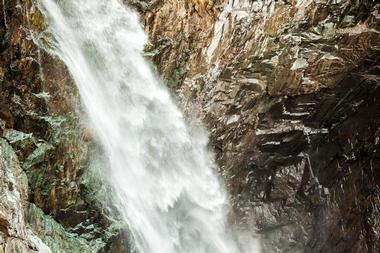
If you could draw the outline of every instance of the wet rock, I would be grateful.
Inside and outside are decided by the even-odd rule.
[[[250,222],[255,221],[266,252],[376,252],[380,250],[378,239],[379,221],[375,217],[378,212],[378,165],[379,91],[380,21],[378,13],[379,5],[376,1],[227,1],[210,1],[210,12],[195,16],[186,1],[166,1],[142,16],[151,38],[151,48],[162,48],[152,57],[159,70],[169,80],[178,67],[185,67],[186,71],[173,88],[177,92],[184,110],[191,118],[194,113],[201,117],[210,130],[211,145],[216,152],[218,162],[226,179],[240,222],[252,227]],[[176,15],[168,13],[168,9],[176,9]]]
[[[5,140],[1,138],[0,143],[0,193],[2,197],[0,199],[0,250],[7,253],[22,252],[36,252],[47,253],[51,252],[49,248],[39,239],[38,239],[28,227],[25,218],[24,213],[28,205],[27,198],[28,187],[26,177],[21,168],[18,160],[13,150]]]
[[[204,1],[170,0],[130,1],[141,13],[141,17],[151,40],[146,49],[146,55],[152,59],[163,77],[177,94],[183,109],[189,117],[199,116],[210,130],[210,146],[215,150],[217,159],[231,195],[237,222],[257,232],[261,237],[265,252],[378,252],[380,248],[379,197],[380,120],[379,111],[379,42],[379,4],[373,0],[335,1],[214,0]],[[12,147],[27,175],[31,191],[27,198],[27,180],[3,182],[0,188],[10,194],[19,192],[24,204],[27,199],[37,205],[28,220],[40,237],[58,252],[88,251],[91,247],[108,252],[119,252],[127,242],[124,228],[112,228],[113,221],[104,212],[97,198],[107,192],[107,188],[95,189],[101,184],[89,171],[102,165],[92,164],[94,148],[91,135],[74,114],[72,105],[78,105],[78,95],[63,63],[43,52],[30,40],[32,33],[42,30],[46,24],[32,1],[10,1],[0,1],[0,103],[0,128],[3,136]],[[15,223],[8,214],[16,208],[7,206],[4,210],[0,208],[0,249],[4,251],[28,252],[42,245],[22,223]],[[17,233],[32,244],[8,236]],[[58,241],[64,248],[56,246]]]
[[[27,177],[27,200],[42,209],[44,214],[52,216],[52,221],[56,222],[55,229],[62,225],[59,230],[65,235],[68,230],[86,221],[99,229],[107,230],[113,222],[105,216],[104,208],[95,197],[94,191],[88,189],[87,185],[83,185],[85,172],[90,166],[89,150],[95,147],[90,133],[87,133],[73,110],[81,110],[77,91],[63,63],[45,52],[34,43],[33,38],[47,26],[34,1],[27,0],[23,1],[9,0],[0,2],[0,128],[1,134],[13,148]],[[59,242],[66,247],[60,248],[54,245],[53,252],[78,252],[75,246],[77,242],[69,236],[61,236]],[[42,231],[52,227],[32,226],[48,245],[54,238],[49,231]],[[111,236],[104,236],[98,232],[91,240],[103,243]],[[17,252],[22,252],[23,248],[18,249],[8,246]]]

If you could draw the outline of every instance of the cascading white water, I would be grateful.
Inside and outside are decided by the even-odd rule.
[[[226,253],[255,252],[255,243],[238,243],[235,236],[227,226],[228,199],[226,193],[216,175],[213,159],[207,149],[207,136],[200,130],[190,131],[181,113],[176,107],[167,90],[160,82],[149,64],[143,56],[143,50],[147,37],[139,22],[138,15],[123,5],[119,0],[63,0],[56,3],[52,0],[41,0],[41,8],[48,19],[49,27],[45,32],[51,35],[53,44],[49,50],[64,61],[77,85],[94,133],[103,147],[110,164],[110,170],[107,174],[116,194],[115,199],[120,212],[129,224],[137,253]]]

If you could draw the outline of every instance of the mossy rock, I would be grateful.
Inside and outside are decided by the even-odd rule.
[[[132,5],[137,7],[139,11],[144,12],[148,11],[150,10],[152,1],[150,0],[129,0],[129,1]]]
[[[172,75],[168,81],[168,84],[170,88],[175,90],[176,89],[178,88],[182,80],[186,74],[187,72],[186,65],[184,64],[179,67],[175,69]]]

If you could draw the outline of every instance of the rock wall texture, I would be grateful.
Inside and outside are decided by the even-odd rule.
[[[111,242],[120,235],[122,226],[113,222],[108,212],[98,200],[99,195],[104,194],[105,189],[99,186],[101,181],[95,175],[100,162],[93,158],[96,150],[84,122],[79,121],[78,117],[81,113],[77,91],[63,63],[46,53],[33,42],[34,34],[44,30],[44,19],[33,0],[0,0],[0,140],[2,144],[0,158],[0,252],[15,253],[42,251],[37,246],[31,231],[42,239],[52,252],[96,252],[101,249],[107,252],[114,252]],[[10,194],[18,196],[14,198]]]
[[[189,118],[200,117],[210,132],[210,146],[214,151],[231,195],[236,221],[259,234],[266,252],[380,252],[380,246],[380,86],[380,5],[374,0],[256,0],[125,0],[140,12],[142,21],[151,38],[145,54],[154,62],[162,77],[176,94],[180,105]],[[0,252],[96,252],[113,253],[124,252],[128,243],[125,227],[114,221],[99,200],[107,190],[102,187],[96,172],[103,164],[95,158],[97,150],[85,125],[77,116],[81,114],[78,95],[63,63],[46,53],[33,42],[33,34],[44,29],[45,23],[33,0],[2,0],[0,6]]]
[[[142,10],[146,28],[152,39],[147,52],[171,87],[178,94],[180,102],[188,115],[196,114],[201,117],[211,132],[211,146],[216,152],[216,156],[231,193],[236,214],[240,217],[240,222],[253,229],[261,236],[266,252],[380,252],[379,198],[380,166],[379,156],[380,120],[379,88],[380,26],[379,4],[375,1],[338,0],[300,1],[251,1],[245,0],[203,1],[168,0],[164,1],[148,1],[148,7]]]
[[[0,147],[0,192],[1,196],[0,201],[0,246],[1,252],[9,253],[18,252],[22,252],[31,253],[35,252],[50,253],[50,249],[26,226],[26,221],[24,216],[25,212],[28,195],[28,187],[26,175],[21,168],[16,155],[13,150],[5,140],[1,140]]]

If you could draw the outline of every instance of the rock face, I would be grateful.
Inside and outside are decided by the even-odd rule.
[[[379,224],[379,175],[379,109],[380,5],[374,1],[270,1],[252,1],[236,0],[195,2],[184,0],[146,1],[150,3],[142,15],[152,40],[147,53],[153,59],[161,73],[178,95],[185,111],[190,115],[195,114],[201,117],[211,132],[211,146],[216,152],[218,161],[231,193],[236,213],[240,218],[240,222],[251,228],[256,227],[267,252],[376,252],[380,251]]]
[[[16,155],[11,147],[3,138],[0,143],[0,192],[1,196],[0,201],[0,248],[1,252],[9,253],[22,252],[31,253],[36,252],[47,253],[51,253],[50,249],[26,226],[26,222],[24,214],[27,208],[28,192],[28,187],[26,175],[21,168]]]
[[[266,252],[380,252],[380,246],[380,145],[380,5],[374,0],[279,0],[126,0],[141,12],[141,18],[151,39],[146,52],[176,95],[188,117],[200,117],[210,131],[210,147],[214,150],[223,176],[230,191],[237,222],[258,233]],[[96,150],[84,123],[80,122],[74,108],[80,108],[78,94],[63,63],[47,54],[32,42],[33,32],[43,29],[44,21],[32,0],[0,0],[0,194],[0,252],[122,252],[128,247],[127,232],[111,220],[96,196],[103,194],[107,189],[97,189],[101,183],[93,172],[104,164],[94,159]]]
[[[94,252],[108,246],[110,240],[123,232],[120,225],[114,225],[107,212],[98,200],[99,195],[106,191],[100,185],[100,179],[94,177],[97,160],[93,159],[94,145],[84,123],[79,121],[78,116],[81,112],[73,111],[80,109],[77,91],[63,63],[46,53],[33,42],[33,35],[44,28],[44,21],[33,0],[9,0],[0,2],[0,118],[1,122],[0,142],[17,155],[18,162],[1,168],[0,172],[6,176],[6,169],[14,172],[15,182],[8,185],[19,191],[20,199],[11,205],[7,201],[0,208],[0,218],[1,238],[0,251],[19,253],[40,251],[33,243],[32,230],[47,244],[53,252]],[[10,160],[2,154],[0,159]],[[25,224],[33,230],[25,229]],[[25,243],[17,243],[25,239]]]

